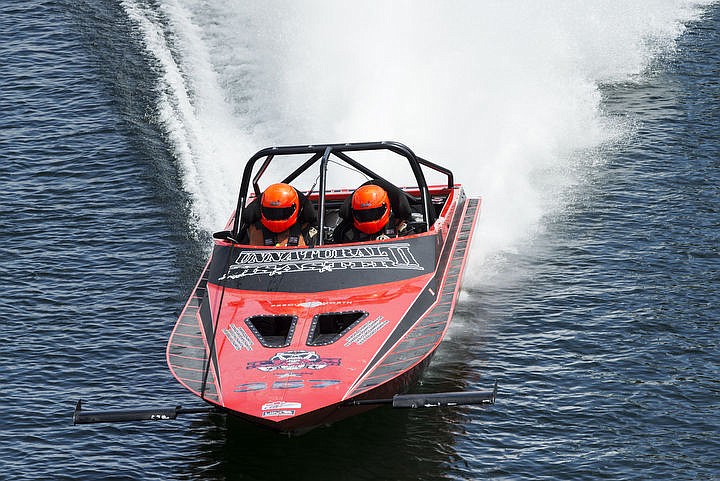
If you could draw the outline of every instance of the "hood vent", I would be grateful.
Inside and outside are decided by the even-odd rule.
[[[245,322],[258,339],[263,346],[272,348],[287,347],[290,343],[297,321],[297,316],[285,315],[258,315],[247,318]]]
[[[319,314],[314,316],[307,341],[307,345],[312,346],[322,346],[331,344],[335,342],[362,320],[369,315],[363,311],[348,311],[346,312],[336,312]]]

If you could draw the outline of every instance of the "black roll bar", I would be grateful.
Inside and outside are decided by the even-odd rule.
[[[388,150],[407,159],[415,177],[420,193],[420,200],[428,231],[435,219],[428,188],[421,165],[446,175],[448,179],[448,189],[452,189],[454,185],[453,175],[450,170],[415,155],[413,151],[402,143],[391,141],[381,141],[379,142],[368,142],[272,147],[263,149],[254,154],[246,163],[243,173],[231,236],[237,238],[245,226],[241,226],[242,212],[247,202],[251,178],[254,192],[256,196],[260,195],[258,180],[266,170],[270,162],[280,156],[303,154],[312,154],[310,158],[285,178],[284,182],[291,182],[320,159],[319,213],[319,245],[323,245],[324,235],[322,227],[325,220],[325,196],[327,167],[331,154],[368,176],[375,179],[383,178],[351,157],[346,153],[375,150]],[[252,174],[255,163],[265,157],[264,163],[253,178]],[[416,201],[417,199],[407,194]]]

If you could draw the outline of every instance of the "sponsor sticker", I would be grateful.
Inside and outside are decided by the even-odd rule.
[[[262,417],[274,417],[291,416],[295,414],[295,410],[274,410],[270,411],[265,411],[262,413]]]
[[[390,321],[384,320],[382,316],[380,316],[374,320],[366,322],[347,338],[344,346],[347,347],[353,344],[360,345],[364,343],[385,326]]]
[[[342,363],[340,358],[322,358],[314,351],[286,351],[277,353],[268,360],[256,361],[247,362],[246,369],[257,369],[264,372],[271,372],[276,370],[289,371],[295,371],[304,369],[315,370],[323,369],[329,366],[338,366]]]
[[[234,324],[230,324],[228,329],[223,329],[223,332],[234,348],[238,351],[245,349],[252,351],[253,342],[249,336],[245,331]]]
[[[297,409],[301,408],[301,403],[297,402],[274,401],[263,404],[261,408],[263,411],[272,410],[293,409]]]

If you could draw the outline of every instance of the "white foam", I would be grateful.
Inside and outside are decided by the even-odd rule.
[[[123,0],[122,5],[131,20],[137,24],[147,51],[158,74],[158,99],[156,120],[163,128],[173,149],[183,180],[184,187],[191,196],[193,212],[200,228],[209,231],[221,229],[233,206],[233,200],[237,193],[240,173],[245,160],[254,147],[247,132],[243,127],[247,122],[233,114],[231,105],[226,100],[213,68],[200,28],[191,21],[191,12],[178,2],[165,2],[160,11],[149,8],[133,0]]]
[[[122,3],[143,32],[148,51],[158,60],[162,74],[159,112],[183,171],[186,188],[193,194],[196,212],[204,228],[217,230],[236,194],[239,165],[253,151],[266,145],[389,139],[403,141],[424,157],[449,166],[470,193],[483,195],[484,207],[474,251],[476,264],[521,247],[541,227],[542,217],[562,208],[562,191],[576,185],[577,162],[589,162],[586,153],[624,134],[626,127],[603,117],[598,86],[603,82],[628,81],[642,74],[652,60],[672,50],[687,21],[697,16],[699,2],[683,0],[653,1],[534,2],[418,1],[285,1],[161,0],[161,17],[131,0]]]

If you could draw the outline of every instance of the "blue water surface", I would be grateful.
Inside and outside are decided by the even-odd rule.
[[[602,85],[604,114],[636,125],[631,137],[602,148],[602,160],[576,188],[564,212],[543,220],[544,231],[529,248],[507,256],[504,269],[515,274],[511,284],[490,277],[466,290],[455,317],[462,326],[440,348],[419,390],[486,389],[496,378],[501,386],[495,407],[404,411],[381,409],[296,438],[285,438],[221,416],[195,415],[174,423],[71,426],[71,412],[80,397],[95,409],[155,405],[199,405],[171,376],[165,364],[165,345],[176,318],[206,259],[208,236],[195,230],[188,199],[166,138],[153,122],[155,74],[129,21],[115,2],[59,2],[34,0],[0,5],[0,273],[2,329],[0,333],[0,479],[143,480],[387,479],[391,480],[482,479],[720,479],[720,330],[720,7],[713,7],[680,38],[678,55],[660,61],[639,81]]]

